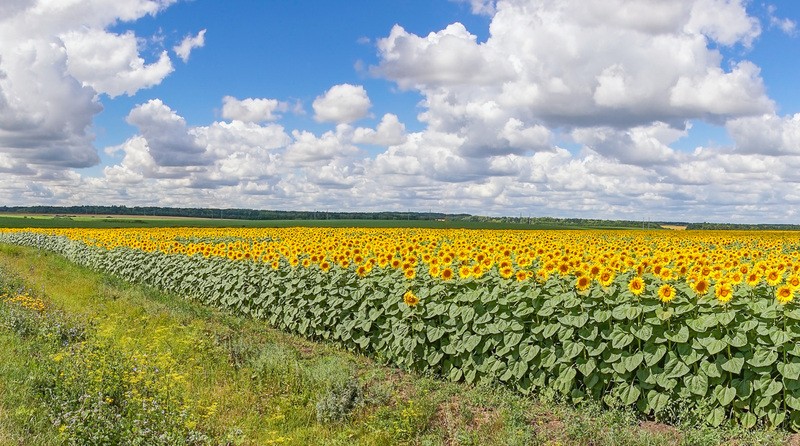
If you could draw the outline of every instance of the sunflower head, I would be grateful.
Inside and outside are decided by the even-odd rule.
[[[676,292],[675,288],[667,284],[663,284],[658,290],[658,296],[661,302],[667,303],[674,299]]]
[[[415,306],[419,303],[420,299],[410,290],[408,290],[403,296],[403,300],[406,305],[410,307],[414,307]]]
[[[576,286],[575,284],[576,289],[580,291],[584,291],[588,289],[591,284],[591,279],[587,276],[583,276],[579,277],[576,281]]]
[[[611,270],[605,269],[600,274],[598,279],[601,285],[605,287],[609,287],[614,282],[615,276],[613,272]]]
[[[704,279],[700,279],[694,283],[693,288],[696,293],[700,296],[705,296],[708,292],[710,288],[710,286],[708,280]]]
[[[792,301],[794,296],[794,292],[790,285],[786,285],[779,287],[776,291],[775,295],[776,299],[779,303],[783,305]]]
[[[733,295],[733,291],[731,285],[725,282],[720,282],[715,285],[715,296],[718,301],[722,303],[727,303],[732,299]]]
[[[640,295],[644,292],[645,288],[645,284],[643,279],[639,276],[635,276],[629,281],[628,286],[629,291],[636,296]]]

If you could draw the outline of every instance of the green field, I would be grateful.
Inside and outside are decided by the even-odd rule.
[[[152,217],[148,216],[87,216],[83,215],[63,216],[39,215],[0,214],[0,227],[11,228],[122,228],[145,227],[261,227],[268,228],[299,227],[327,227],[406,228],[427,228],[450,229],[460,228],[471,229],[514,229],[518,230],[553,229],[594,229],[589,227],[534,224],[478,222],[456,220],[446,221],[424,220],[368,220],[364,219],[352,220],[255,220]],[[615,229],[604,226],[603,229]]]
[[[155,424],[166,434],[184,433],[187,425],[208,439],[194,443],[183,441],[145,443],[149,444],[292,445],[632,445],[719,445],[734,437],[738,444],[782,445],[785,435],[779,432],[749,432],[690,427],[676,428],[639,420],[628,411],[600,410],[597,405],[586,404],[578,408],[550,400],[524,397],[500,386],[455,384],[390,368],[365,357],[268,328],[264,322],[219,312],[143,286],[133,286],[67,262],[62,257],[28,248],[0,246],[0,293],[26,286],[47,305],[41,314],[0,302],[0,352],[9,353],[0,364],[0,446],[86,444],[102,435],[116,436],[111,444],[129,444],[114,422],[110,422],[104,401],[75,408],[76,396],[95,386],[118,396],[111,404],[125,404],[125,374],[125,368],[163,366],[165,374],[150,374],[143,389],[159,397],[161,388],[170,390],[168,408],[182,406],[184,411],[168,410],[165,415],[139,411],[123,412],[123,421]],[[50,423],[53,418],[70,421],[65,430]],[[91,370],[102,371],[103,381],[97,382],[83,376],[99,376]],[[170,385],[173,376],[181,379]]]

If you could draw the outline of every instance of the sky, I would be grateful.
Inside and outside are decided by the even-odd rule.
[[[330,0],[3,0],[0,4],[0,205],[109,205],[337,211],[405,211],[666,221],[800,224],[800,3],[793,0]]]

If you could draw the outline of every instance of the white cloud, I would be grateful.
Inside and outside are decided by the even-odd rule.
[[[141,89],[151,87],[158,84],[174,70],[166,51],[162,51],[157,61],[147,65],[139,54],[137,37],[130,31],[120,35],[97,29],[84,29],[65,33],[62,37],[68,56],[68,73],[86,85],[92,87],[97,93],[104,93],[113,98],[122,94],[131,96]]]
[[[354,130],[353,142],[357,144],[369,144],[385,146],[390,146],[400,144],[406,141],[406,132],[405,125],[401,123],[396,115],[387,112],[382,118],[376,129],[364,128],[359,127]]]
[[[492,16],[496,11],[495,6],[496,0],[454,0],[461,3],[469,3],[473,14]]]
[[[781,18],[776,15],[777,9],[774,5],[768,5],[767,10],[770,27],[776,27],[786,34],[790,36],[796,36],[796,29],[797,25],[795,21],[787,18]]]
[[[689,20],[684,29],[690,33],[702,34],[724,45],[733,45],[739,43],[749,47],[761,32],[758,20],[747,13],[744,0],[693,0]]]
[[[59,169],[89,167],[99,162],[91,127],[94,116],[103,110],[97,95],[103,93],[113,96],[125,93],[130,94],[158,83],[173,70],[168,56],[161,54],[156,61],[147,64],[140,55],[136,36],[129,32],[118,34],[107,31],[110,26],[155,14],[172,4],[175,0],[136,0],[36,1],[11,0],[2,2],[0,9],[0,152],[13,157],[18,172],[51,172]]]
[[[366,91],[362,85],[340,84],[332,87],[323,95],[316,98],[312,105],[315,112],[315,120],[322,122],[333,122],[339,124],[352,122],[367,116],[371,103]]]
[[[774,114],[766,114],[762,116],[741,118],[728,121],[725,126],[735,142],[737,152],[743,153],[769,155],[777,156],[784,155],[800,155],[800,113],[782,118]]]
[[[352,130],[345,124],[339,124],[335,132],[329,131],[318,137],[311,132],[294,130],[291,134],[295,141],[287,148],[284,159],[291,163],[301,165],[323,163],[336,159],[346,158],[358,153],[358,148],[351,144]]]
[[[130,112],[126,119],[128,123],[137,127],[145,140],[150,154],[157,165],[165,167],[206,165],[207,161],[204,156],[205,149],[196,143],[195,139],[189,132],[185,120],[179,116],[159,99],[155,99],[139,105]]]
[[[245,122],[257,122],[274,121],[281,117],[275,112],[286,112],[290,106],[286,103],[275,99],[259,98],[247,98],[240,100],[230,96],[224,96],[223,101],[222,116],[224,119],[237,120]]]
[[[173,51],[178,55],[184,63],[188,62],[191,53],[193,49],[203,47],[205,43],[205,37],[206,29],[202,29],[196,36],[186,36],[181,42],[181,43],[173,47]]]
[[[490,47],[478,45],[476,36],[469,33],[461,23],[456,22],[448,26],[443,30],[420,37],[410,33],[398,24],[393,27],[388,37],[378,40],[378,47],[382,63],[372,71],[395,81],[403,89],[469,84],[492,84],[512,77],[511,64],[502,55],[492,51]]]

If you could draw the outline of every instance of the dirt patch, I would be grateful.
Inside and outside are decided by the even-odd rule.
[[[786,440],[784,444],[786,446],[800,446],[800,433],[796,433],[791,435],[786,439]]]
[[[666,424],[653,421],[643,421],[639,423],[639,427],[643,430],[647,432],[666,439],[672,444],[679,444],[682,439],[682,434],[678,428]]]
[[[661,228],[675,230],[686,230],[687,228],[687,226],[669,225],[660,225]]]
[[[566,426],[562,418],[550,413],[538,413],[535,417],[531,419],[531,425],[536,437],[556,441],[565,438],[565,428]]]
[[[444,435],[444,445],[454,445],[459,444],[458,437],[459,432],[476,432],[484,430],[492,430],[492,428],[500,419],[500,415],[496,409],[472,405],[458,396],[454,396],[446,401],[438,405],[431,422],[432,426],[439,426]]]

